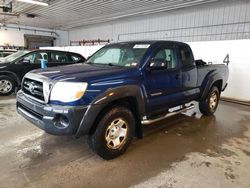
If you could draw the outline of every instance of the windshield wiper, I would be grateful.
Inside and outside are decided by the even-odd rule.
[[[123,67],[123,66],[112,63],[96,63],[90,62],[86,62],[86,64],[96,65],[109,66]]]
[[[109,64],[104,64],[110,66],[123,67],[122,65],[112,64],[114,63],[107,63]]]
[[[99,65],[103,66],[105,64],[98,63],[88,62],[85,64],[94,65]]]
[[[107,65],[112,66],[116,66],[112,63],[108,63]]]
[[[91,62],[87,62],[84,64],[94,64]]]

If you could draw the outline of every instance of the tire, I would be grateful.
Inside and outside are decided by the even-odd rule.
[[[13,79],[12,79],[8,76],[0,76],[0,96],[6,96],[10,95],[14,92],[15,88],[15,83]]]
[[[209,116],[213,115],[216,110],[217,109],[220,97],[220,93],[217,87],[215,86],[213,86],[209,92],[205,100],[200,101],[199,103],[199,107],[200,111],[203,115]]]
[[[88,143],[91,149],[95,151],[99,156],[106,160],[113,159],[123,154],[126,150],[131,142],[134,135],[135,129],[135,119],[133,114],[128,108],[119,106],[118,107],[114,107],[106,112],[102,117],[98,123],[96,129],[94,133],[88,136]]]

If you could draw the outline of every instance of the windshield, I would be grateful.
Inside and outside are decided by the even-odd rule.
[[[113,66],[129,67],[133,67],[137,66],[140,61],[148,48],[151,44],[141,44],[119,43],[121,44],[117,44],[105,47],[96,52],[95,54],[88,59],[86,63],[91,64],[97,64]]]
[[[6,63],[12,62],[22,56],[28,53],[30,51],[25,50],[22,50],[18,51],[2,59],[1,62]]]

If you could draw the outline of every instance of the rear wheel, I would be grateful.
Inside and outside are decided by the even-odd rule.
[[[107,160],[115,158],[124,153],[129,145],[132,139],[134,134],[135,124],[135,119],[133,113],[128,109],[124,107],[115,107],[110,110],[106,112],[97,125],[95,132],[88,137],[88,141],[90,146],[98,155]]]
[[[220,93],[217,87],[215,86],[213,87],[212,87],[205,100],[200,101],[199,104],[199,108],[202,114],[209,116],[210,115],[214,114],[214,113],[216,110],[217,109],[220,97]]]
[[[7,96],[13,93],[15,89],[15,83],[10,77],[6,76],[0,76],[0,96]]]

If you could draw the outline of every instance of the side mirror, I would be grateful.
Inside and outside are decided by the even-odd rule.
[[[30,64],[31,62],[31,61],[27,59],[24,59],[20,61],[24,64]]]
[[[167,63],[165,59],[152,59],[150,63],[149,68],[151,70],[160,70],[167,69]]]

